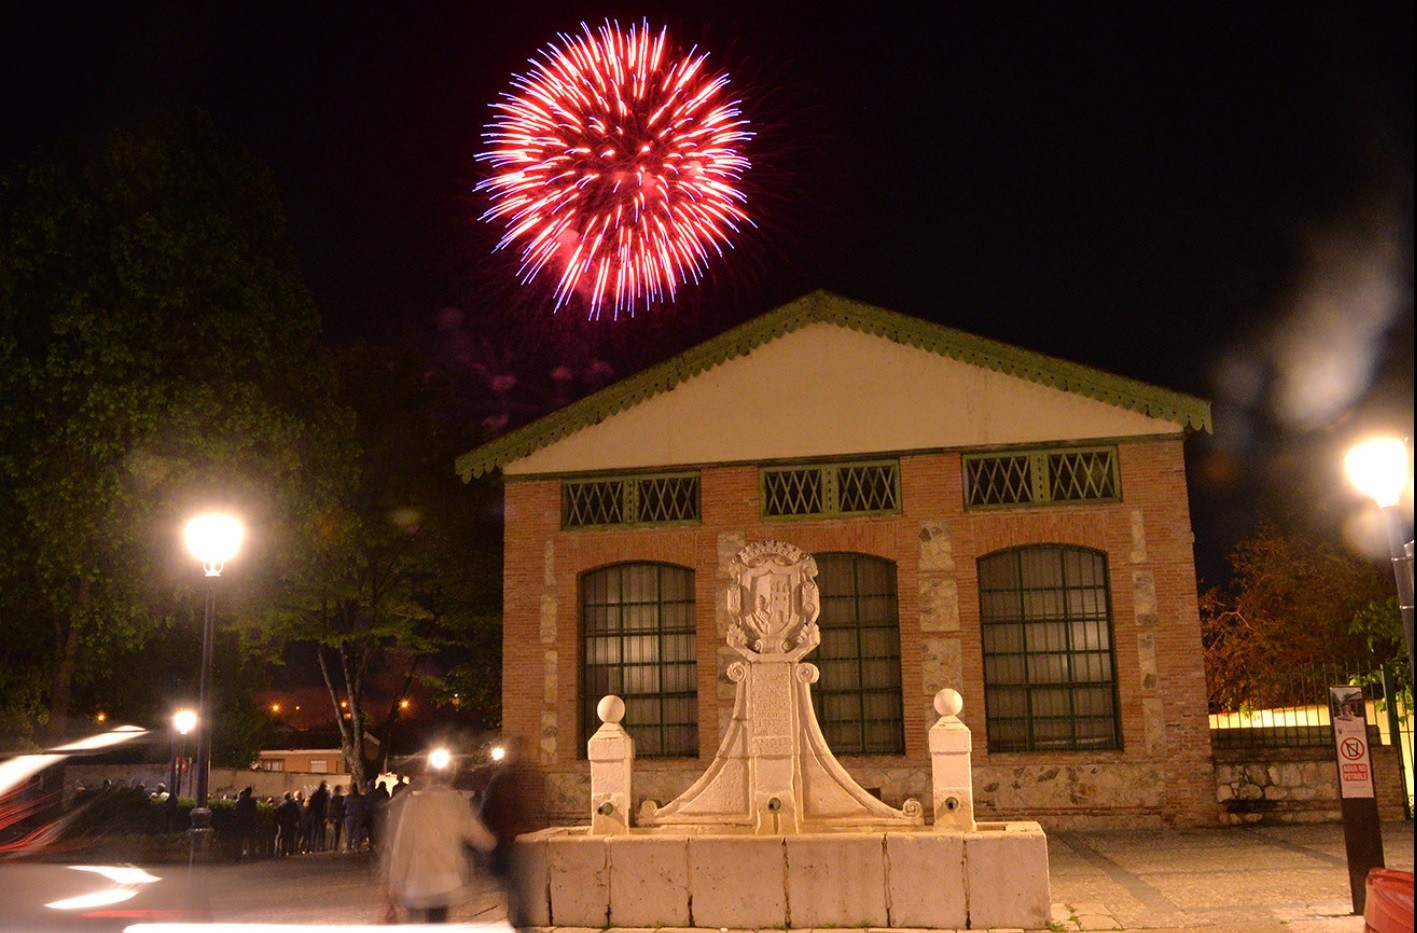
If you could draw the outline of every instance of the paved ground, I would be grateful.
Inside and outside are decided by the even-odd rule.
[[[1208,930],[1234,933],[1362,933],[1362,919],[1352,915],[1341,825],[1324,824],[1175,831],[1054,833],[1049,838],[1054,930]],[[214,920],[245,923],[374,924],[381,915],[380,894],[367,856],[312,855],[288,860],[219,867],[212,873],[211,900]],[[1388,823],[1382,828],[1389,867],[1413,870],[1413,828],[1411,823]],[[504,913],[499,893],[489,885],[476,900],[456,911],[452,919],[474,923],[502,922]]]
[[[1254,930],[1362,931],[1362,919],[1353,916],[1341,825],[1333,824],[1232,828],[1188,831],[1060,833],[1049,835],[1050,869],[1055,922],[1065,930],[1216,928],[1236,932]],[[1413,870],[1413,828],[1411,823],[1384,823],[1384,845],[1388,867]]]

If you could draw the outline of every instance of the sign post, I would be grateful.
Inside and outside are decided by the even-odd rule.
[[[1385,867],[1380,823],[1375,795],[1364,695],[1361,687],[1344,685],[1329,687],[1330,718],[1335,746],[1345,844],[1354,914],[1363,914],[1365,907],[1367,875],[1372,868]]]

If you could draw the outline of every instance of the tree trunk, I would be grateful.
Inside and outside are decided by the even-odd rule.
[[[355,711],[357,707],[355,692],[346,676],[345,685],[346,702],[350,705],[351,715],[347,721],[342,714],[339,697],[339,692],[333,682],[322,646],[316,644],[316,652],[319,666],[330,696],[341,738],[341,749],[352,781],[364,789],[366,785],[363,752],[362,728],[357,728]],[[347,665],[342,664],[342,670],[347,672]],[[345,653],[341,647],[341,658]]]
[[[84,616],[90,600],[89,583],[85,581],[80,584],[74,600],[73,615],[66,617],[56,617],[54,621],[56,662],[50,693],[48,736],[50,744],[58,744],[68,738],[70,708],[81,630],[80,621]]]
[[[367,790],[368,772],[368,762],[365,756],[365,722],[363,706],[363,685],[370,649],[366,643],[356,642],[361,661],[356,666],[351,655],[351,642],[342,642],[340,646],[340,656],[343,674],[349,689],[349,731],[351,739],[352,768],[357,767]]]

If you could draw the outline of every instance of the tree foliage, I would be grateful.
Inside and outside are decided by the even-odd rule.
[[[7,176],[0,188],[0,486],[0,531],[7,544],[0,552],[0,649],[16,651],[29,680],[3,686],[18,723],[42,701],[51,734],[64,735],[71,706],[95,703],[99,689],[121,689],[113,664],[174,617],[174,594],[192,596],[194,568],[178,546],[180,521],[200,507],[225,506],[246,517],[253,545],[236,574],[253,582],[301,548],[299,538],[329,498],[323,479],[336,474],[344,417],[332,401],[333,370],[318,343],[318,315],[285,240],[284,211],[267,168],[220,136],[202,113],[160,114],[97,145],[74,142]]]
[[[335,505],[323,519],[316,545],[289,565],[272,635],[284,642],[303,642],[314,646],[340,731],[343,750],[355,780],[364,781],[371,763],[364,736],[378,718],[384,722],[384,749],[397,716],[400,691],[382,699],[387,708],[374,708],[369,686],[379,674],[402,674],[405,691],[418,672],[430,676],[444,669],[450,654],[466,663],[468,646],[500,643],[486,633],[499,631],[497,579],[500,569],[486,522],[479,522],[475,491],[460,483],[451,465],[466,443],[455,421],[447,383],[420,356],[394,348],[359,345],[341,351],[339,358],[339,398],[355,415],[354,449],[358,458],[336,480]],[[500,650],[478,656],[477,667],[491,678],[500,668]]]
[[[1231,556],[1232,580],[1201,595],[1201,610],[1206,671],[1212,710],[1258,708],[1313,701],[1293,694],[1296,674],[1338,666],[1367,671],[1404,654],[1400,621],[1392,595],[1392,581],[1381,568],[1329,542],[1286,534],[1272,523],[1263,523],[1254,535],[1239,542]]]

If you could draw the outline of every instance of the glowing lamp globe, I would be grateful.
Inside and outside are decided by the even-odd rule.
[[[1355,445],[1344,458],[1345,469],[1351,483],[1361,492],[1375,501],[1380,508],[1387,508],[1397,505],[1403,489],[1411,477],[1407,448],[1403,441],[1393,438],[1374,438]]]
[[[183,735],[189,734],[195,727],[198,719],[197,714],[193,711],[184,709],[175,713],[172,720],[174,729],[179,733]]]
[[[447,769],[451,762],[452,756],[448,749],[439,747],[430,752],[428,760],[431,767],[439,771]]]
[[[506,757],[506,749],[499,745],[493,747],[490,752],[491,759],[495,762],[500,762]]]
[[[220,513],[208,513],[189,520],[184,528],[184,540],[188,551],[202,563],[207,576],[219,576],[225,562],[234,557],[239,550],[244,538],[244,527],[240,520],[231,515]]]

